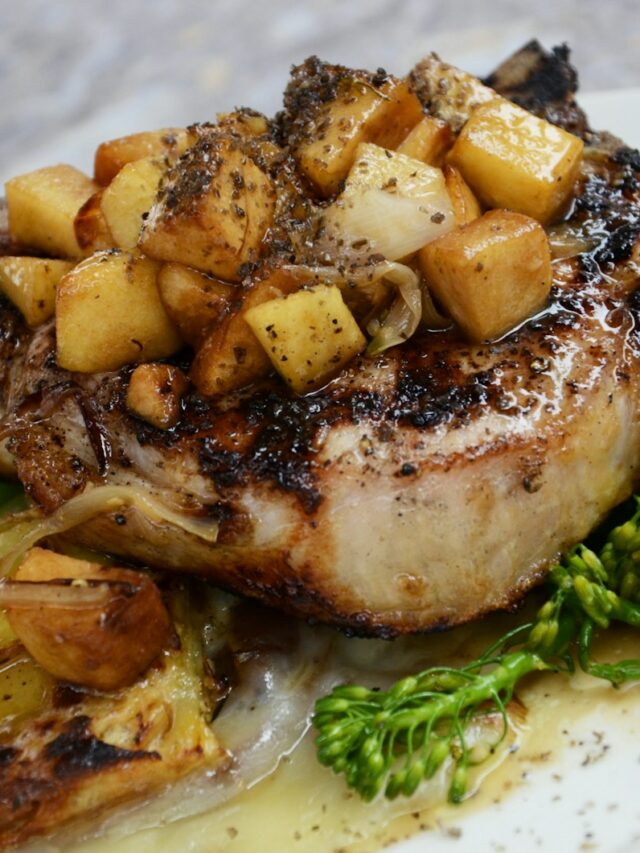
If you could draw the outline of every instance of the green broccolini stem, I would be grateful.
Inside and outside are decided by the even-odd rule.
[[[384,789],[386,797],[411,796],[423,780],[431,778],[448,759],[453,764],[449,793],[450,800],[458,803],[466,796],[468,767],[474,763],[467,739],[470,725],[492,714],[502,716],[503,728],[494,748],[508,730],[507,706],[519,681],[530,673],[545,670],[573,672],[576,658],[583,671],[617,685],[631,679],[640,679],[640,659],[601,664],[593,659],[591,651],[596,630],[608,628],[612,620],[640,628],[640,508],[631,519],[612,531],[599,555],[582,544],[573,548],[562,562],[552,567],[549,576],[550,595],[531,624],[519,626],[492,644],[482,655],[462,668],[435,667],[399,681],[385,692],[354,685],[337,686],[330,695],[317,700],[313,723],[318,731],[317,744],[319,761],[346,776],[347,784],[368,801]]]

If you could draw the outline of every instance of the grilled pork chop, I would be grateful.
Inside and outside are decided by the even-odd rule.
[[[535,89],[532,108],[584,135],[587,149],[580,190],[565,223],[550,230],[557,256],[551,305],[542,313],[496,344],[468,345],[455,330],[420,335],[374,359],[359,358],[327,387],[306,397],[295,397],[276,377],[223,400],[186,399],[179,425],[164,433],[132,417],[124,406],[129,369],[99,376],[70,375],[56,367],[54,329],[45,326],[32,336],[16,332],[12,309],[3,309],[3,344],[12,357],[6,384],[6,432],[19,476],[33,499],[51,512],[94,483],[138,485],[189,517],[216,520],[219,534],[214,545],[179,527],[150,519],[134,507],[105,514],[71,532],[74,540],[156,567],[204,574],[223,586],[299,614],[364,634],[390,635],[457,624],[514,602],[541,578],[558,553],[586,535],[611,507],[631,493],[640,465],[638,298],[634,247],[640,228],[639,155],[607,136],[592,133],[572,100],[573,81],[562,54],[545,55],[528,45],[515,68],[498,69],[510,94]],[[420,93],[420,65],[413,76]]]

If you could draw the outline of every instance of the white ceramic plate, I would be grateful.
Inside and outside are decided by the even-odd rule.
[[[447,818],[434,828],[392,847],[393,853],[416,853],[427,850],[431,853],[487,853],[543,850],[547,853],[570,853],[574,851],[598,851],[602,853],[623,853],[640,850],[640,799],[637,793],[640,780],[640,689],[633,689],[612,703],[598,701],[591,712],[579,717],[569,730],[549,733],[549,739],[555,747],[549,761],[522,763],[517,788],[501,797],[499,803],[490,802],[477,809],[470,803],[457,809],[455,818],[448,811]],[[640,147],[640,88],[598,93],[579,97],[593,128],[604,128],[620,136],[627,144]],[[587,693],[581,695],[589,702]]]

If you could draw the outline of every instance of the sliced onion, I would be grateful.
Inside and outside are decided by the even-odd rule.
[[[362,144],[358,150],[359,154],[349,174],[344,192],[325,212],[324,220],[329,252],[331,240],[337,241],[347,252],[365,241],[370,252],[380,253],[391,262],[408,257],[432,240],[455,227],[455,219],[442,170],[397,153],[388,151],[376,145]]]
[[[454,219],[446,189],[442,193],[434,193],[434,199],[410,198],[388,193],[379,189],[366,189],[354,193],[339,206],[335,207],[325,218],[328,226],[338,232],[346,244],[357,247],[359,241],[366,240],[370,251],[379,253],[392,261],[408,257],[432,240],[451,229]]]
[[[397,296],[383,321],[376,321],[368,326],[368,330],[373,336],[367,349],[367,354],[374,356],[395,345],[405,342],[415,333],[422,318],[422,295],[418,277],[416,273],[408,267],[400,264],[380,264],[378,268],[381,276],[394,283],[397,288]]]
[[[72,609],[93,609],[97,607],[102,607],[114,597],[113,584],[101,581],[94,585],[63,582],[6,581],[0,584],[0,607],[15,609],[32,609],[36,607],[62,607]],[[120,583],[119,587],[123,588],[128,586],[130,591],[131,586]]]
[[[134,507],[152,521],[169,524],[209,543],[216,543],[218,533],[218,524],[208,519],[204,521],[192,518],[168,506],[139,487],[124,485],[93,486],[89,484],[83,493],[72,498],[50,516],[34,518],[33,510],[7,518],[3,525],[5,529],[0,535],[0,575],[9,576],[16,568],[25,552],[39,541],[47,537],[63,533],[80,525],[95,517],[115,512],[125,507]]]

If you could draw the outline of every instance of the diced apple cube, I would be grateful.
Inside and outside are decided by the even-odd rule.
[[[138,245],[145,254],[158,260],[179,262],[228,281],[241,281],[243,264],[259,259],[262,240],[273,219],[275,207],[275,193],[271,180],[238,145],[235,139],[214,130],[204,136],[182,157],[163,182],[158,199],[144,225]]]
[[[212,325],[221,323],[227,315],[233,311],[234,302],[238,302],[239,294],[237,286],[218,280],[183,265],[175,263],[166,263],[161,267],[158,278],[158,283],[161,299],[169,316],[179,329],[185,342],[198,349],[206,336],[208,330]]]
[[[180,336],[166,314],[158,293],[157,280],[159,264],[141,256],[118,250],[99,253],[84,261],[60,280],[56,296],[57,361],[62,368],[72,371],[88,373],[115,370],[126,364],[166,357],[179,349],[182,343]]]
[[[159,429],[168,429],[176,425],[179,418],[181,400],[188,387],[188,379],[180,369],[174,366],[160,363],[148,363],[137,366],[131,376],[127,390],[127,408],[136,415]]]
[[[400,153],[433,166],[441,166],[445,154],[453,143],[453,135],[449,126],[446,122],[431,116],[424,116],[414,127],[401,143],[397,146],[396,151]]]
[[[6,257],[0,257],[0,290],[22,313],[28,325],[33,328],[48,320],[54,314],[56,288],[61,278],[73,268],[74,263],[69,261],[24,257]]]
[[[303,394],[320,387],[366,347],[366,339],[344,301],[338,286],[319,285],[310,290],[303,290],[283,298],[271,300],[246,311],[246,319],[276,369],[296,393]]]
[[[494,210],[427,245],[419,254],[420,264],[430,289],[450,316],[472,341],[481,342],[498,338],[540,310],[548,299],[552,278],[550,249],[545,231],[537,221],[520,213],[503,210]]]
[[[11,179],[6,183],[5,188],[9,219],[9,231],[12,239],[19,245],[40,250],[53,257],[80,258],[85,254],[77,241],[74,226],[75,217],[81,207],[100,187],[80,171],[69,165],[58,165],[40,169]]]
[[[326,209],[324,218],[327,233],[355,248],[366,242],[367,251],[378,253],[392,261],[408,257],[431,240],[456,226],[453,211],[442,171],[419,161],[370,143],[364,143],[359,146],[356,159],[347,179],[343,193]]]
[[[416,65],[410,76],[411,85],[430,115],[446,122],[454,133],[458,132],[477,107],[496,98],[496,92],[470,73],[442,61],[435,53],[431,53]]]
[[[336,98],[321,106],[306,129],[305,138],[294,147],[294,156],[302,172],[315,186],[322,196],[327,197],[337,192],[353,164],[358,146],[364,142],[377,142],[389,148],[396,147],[423,115],[422,106],[405,81],[389,78],[377,88],[365,80],[354,78],[341,81]]]
[[[103,193],[102,189],[95,193],[79,208],[74,220],[74,229],[76,238],[84,256],[88,256],[96,252],[114,247],[115,243],[106,221],[101,205]]]
[[[136,247],[143,223],[143,215],[149,212],[156,199],[160,182],[165,170],[164,163],[157,158],[147,157],[127,164],[121,169],[109,185],[103,192],[101,206],[107,225],[113,237],[115,246],[126,249],[132,249]]]
[[[129,163],[150,156],[165,156],[176,160],[194,140],[188,130],[179,128],[166,128],[160,130],[142,132],[104,142],[98,148],[95,155],[94,173],[96,182],[104,186],[108,185],[123,167]]]
[[[477,108],[461,132],[450,154],[450,162],[460,169],[465,179],[484,204],[489,207],[506,208],[531,216],[544,224],[554,219],[561,211],[574,189],[583,151],[583,143],[579,138],[502,98],[498,98]]]
[[[211,324],[193,362],[190,377],[197,390],[205,396],[221,395],[245,386],[268,374],[271,369],[271,364],[262,346],[246,321],[246,314],[249,309],[297,290],[302,284],[294,274],[285,268],[276,268],[265,278],[252,284],[250,288],[244,289],[236,288],[237,294],[229,306],[230,310],[221,316],[220,320]]]

